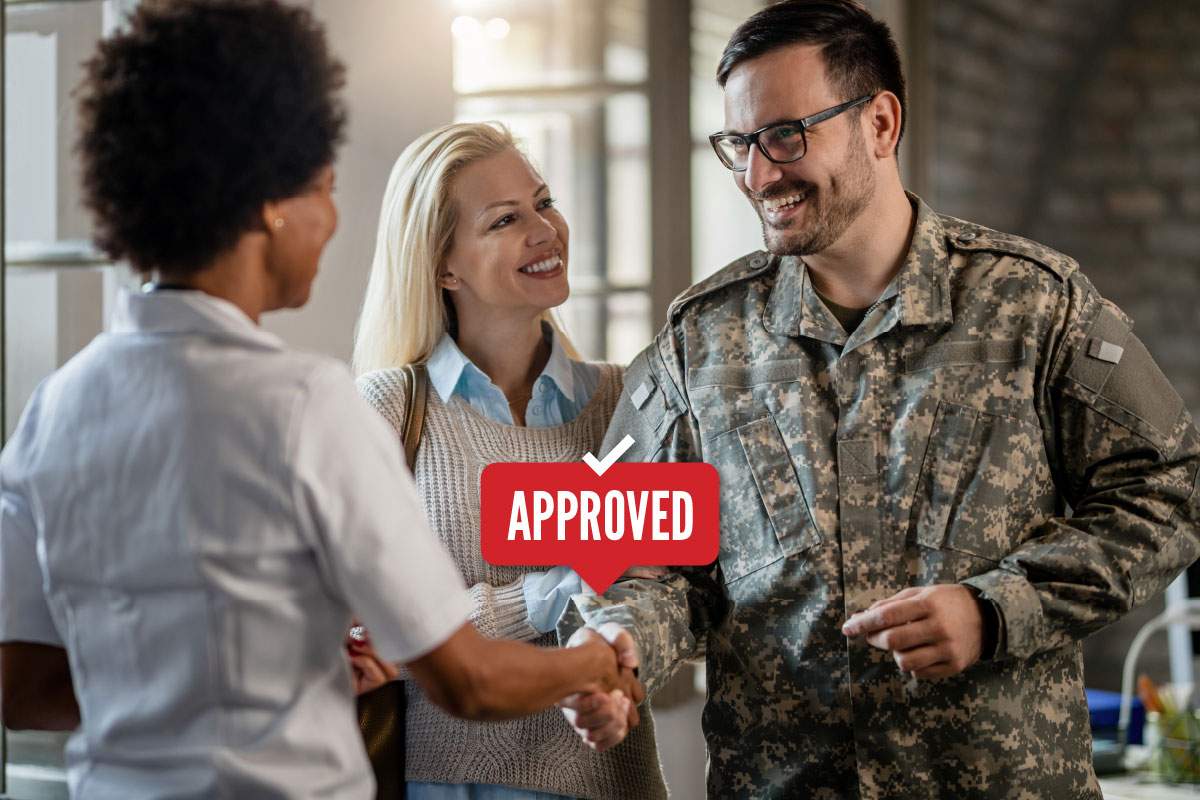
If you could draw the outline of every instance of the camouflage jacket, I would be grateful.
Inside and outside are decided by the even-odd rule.
[[[893,284],[849,337],[821,302],[800,259],[757,254],[741,259],[679,297],[655,342],[632,363],[605,448],[629,433],[638,441],[625,461],[710,461],[720,472],[722,535],[718,562],[706,569],[681,569],[662,582],[633,580],[616,584],[603,596],[576,596],[574,609],[590,626],[615,620],[632,631],[641,649],[644,677],[651,692],[686,658],[705,656],[709,688],[703,723],[709,751],[708,796],[725,798],[1100,798],[1091,763],[1089,719],[1084,697],[1080,640],[1154,595],[1198,555],[1200,436],[1177,395],[1115,306],[1102,299],[1070,259],[1041,245],[935,213],[919,201],[912,245]],[[1000,614],[996,653],[953,678],[927,682],[902,675],[889,654],[843,636],[839,626],[853,613],[908,586],[954,582],[972,585]]]

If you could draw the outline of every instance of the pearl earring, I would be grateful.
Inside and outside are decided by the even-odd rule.
[[[281,229],[285,226],[285,221],[282,217],[278,217],[273,220],[273,224],[276,229]]]

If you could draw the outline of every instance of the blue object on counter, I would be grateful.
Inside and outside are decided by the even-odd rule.
[[[1119,692],[1090,689],[1085,690],[1093,734],[1100,732],[1109,734],[1104,738],[1115,738],[1119,720],[1121,697]],[[1132,699],[1128,743],[1141,745],[1143,740],[1142,736],[1145,714],[1141,701],[1135,695]]]

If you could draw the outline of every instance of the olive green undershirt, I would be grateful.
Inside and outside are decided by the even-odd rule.
[[[828,310],[833,314],[847,334],[853,333],[865,318],[870,307],[858,308],[852,308],[836,304],[818,291],[818,295]]]

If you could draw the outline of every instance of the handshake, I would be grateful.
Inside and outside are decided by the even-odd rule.
[[[645,691],[637,676],[638,657],[632,636],[616,623],[605,623],[595,630],[584,627],[576,631],[567,643],[568,648],[592,641],[603,641],[615,651],[618,668],[618,679],[616,687],[609,691],[577,692],[557,703],[569,723],[588,746],[601,753],[623,741],[630,730],[638,725],[640,720],[637,707],[645,698]]]
[[[645,699],[645,691],[637,676],[638,656],[632,636],[616,623],[606,623],[597,629],[579,628],[563,648],[540,648],[525,643],[483,637],[468,622],[442,646],[408,664],[403,675],[400,667],[379,657],[364,626],[354,625],[345,641],[356,693],[361,695],[395,679],[415,679],[434,703],[453,716],[479,720],[496,720],[528,715],[557,705],[586,745],[602,752],[620,743],[640,720],[636,706]]]

